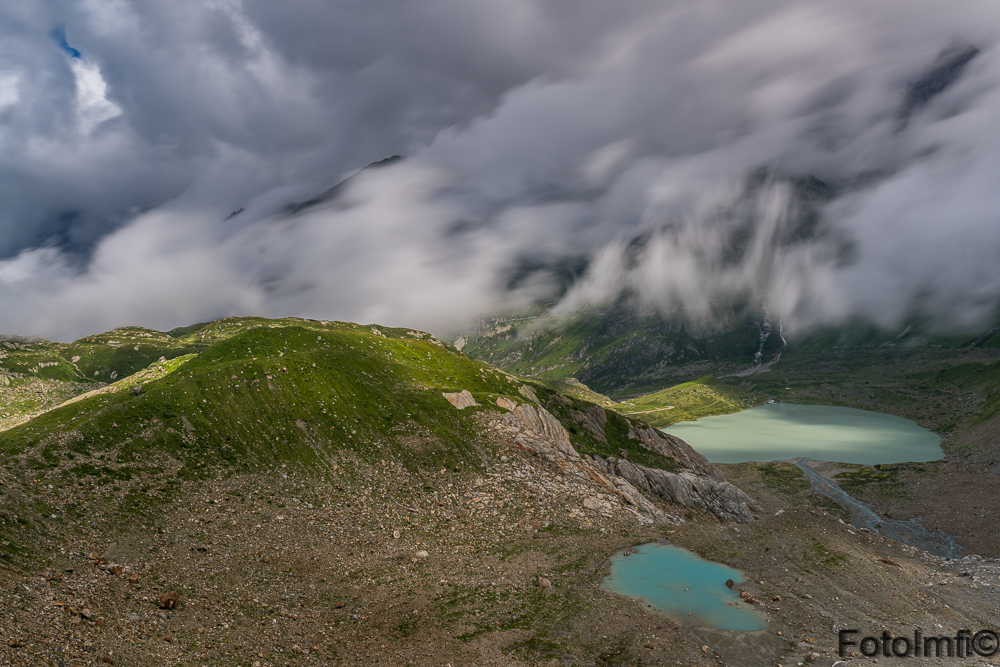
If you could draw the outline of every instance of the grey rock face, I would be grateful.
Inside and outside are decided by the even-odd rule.
[[[543,408],[533,406],[529,404],[521,404],[503,418],[518,423],[525,431],[517,437],[515,441],[532,449],[541,454],[560,455],[573,459],[579,459],[580,455],[571,444],[568,433],[562,425],[553,415]]]
[[[571,444],[568,433],[559,421],[545,409],[527,404],[523,404],[501,417],[501,423],[519,430],[513,440],[516,446],[534,455],[540,456],[556,464],[566,474],[595,482],[616,495],[638,512],[647,516],[646,522],[671,523],[681,523],[680,519],[665,513],[645,497],[625,479],[617,476],[601,474],[580,455]]]
[[[652,427],[642,429],[630,428],[629,438],[639,440],[643,447],[664,456],[676,459],[682,466],[691,470],[700,475],[707,475],[719,481],[725,481],[720,472],[700,454],[679,438],[662,432]]]
[[[705,510],[721,519],[744,523],[754,521],[754,512],[761,508],[741,490],[730,483],[708,476],[700,476],[690,472],[672,473],[635,464],[625,460],[613,458],[587,457],[598,470],[607,474],[622,477],[635,487],[664,499],[673,504]]]
[[[583,418],[582,422],[597,438],[603,442],[607,443],[606,435],[604,430],[607,423],[607,417],[604,408],[595,405],[590,407],[582,414]]]
[[[760,511],[755,502],[739,489],[726,481],[712,465],[680,439],[660,433],[653,428],[632,431],[644,446],[665,456],[673,457],[692,471],[673,473],[634,464],[622,459],[581,456],[572,445],[568,433],[559,421],[545,409],[528,404],[523,404],[501,417],[501,422],[519,429],[513,441],[522,449],[556,463],[567,473],[596,481],[623,499],[630,505],[660,522],[680,522],[677,518],[663,512],[643,496],[640,490],[677,505],[705,510],[721,519],[745,522],[754,521],[754,511]]]

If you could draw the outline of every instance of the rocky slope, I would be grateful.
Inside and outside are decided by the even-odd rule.
[[[325,476],[291,463],[266,471],[178,481],[170,502],[139,518],[120,513],[114,495],[73,485],[22,485],[5,478],[6,500],[38,494],[51,505],[86,505],[86,516],[68,526],[51,519],[36,558],[0,571],[1,662],[6,665],[105,664],[321,665],[371,663],[394,665],[692,665],[835,664],[837,628],[856,627],[869,634],[912,632],[912,627],[982,627],[998,621],[1000,563],[974,558],[951,564],[844,524],[796,482],[794,468],[729,467],[729,472],[758,499],[762,517],[750,523],[721,522],[706,512],[650,503],[685,520],[682,524],[658,523],[611,488],[566,468],[573,458],[556,428],[533,403],[521,414],[481,406],[474,410],[478,446],[490,454],[482,467],[458,472],[451,468],[411,470],[391,457],[368,462],[341,456]],[[744,603],[769,619],[766,631],[734,634],[678,623],[635,601],[599,589],[608,554],[649,540],[668,541],[747,572]],[[522,448],[531,441],[548,448],[553,460]]]
[[[407,664],[426,646],[449,647],[456,661],[533,662],[546,655],[567,614],[565,598],[538,584],[540,575],[557,589],[564,571],[593,580],[595,563],[650,531],[673,530],[692,522],[750,521],[757,506],[686,445],[600,407],[506,375],[420,332],[343,323],[230,319],[159,341],[176,353],[133,375],[70,400],[0,433],[0,580],[1,664],[140,664],[208,661],[213,664],[321,664],[377,655],[387,664]],[[676,632],[656,650],[708,659]],[[597,655],[604,649],[588,644],[579,655]],[[589,583],[573,595],[596,596]]]
[[[564,473],[593,481],[602,487],[612,491],[637,511],[646,514],[650,522],[681,523],[681,519],[664,513],[645,498],[639,490],[677,506],[702,509],[719,518],[747,522],[754,520],[753,510],[760,511],[755,502],[738,489],[724,480],[717,470],[679,438],[667,436],[649,428],[630,428],[628,436],[642,447],[687,465],[685,471],[677,473],[646,467],[616,457],[582,456],[573,448],[565,429],[545,408],[522,404],[503,416],[501,422],[512,428],[516,445],[529,453],[559,464]],[[605,504],[596,497],[584,502],[592,510]],[[598,420],[595,429],[600,437],[605,437],[602,426]]]

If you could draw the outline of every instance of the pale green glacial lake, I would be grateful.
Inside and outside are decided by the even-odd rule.
[[[713,463],[761,462],[803,457],[819,460],[871,465],[883,463],[938,461],[943,458],[939,436],[909,420],[886,414],[841,407],[776,403],[757,407],[734,414],[706,417],[693,422],[680,422],[662,430],[682,439]]]

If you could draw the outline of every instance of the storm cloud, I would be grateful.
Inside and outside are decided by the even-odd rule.
[[[488,312],[545,302],[557,313],[606,304],[627,294],[652,307],[704,315],[735,299],[760,299],[794,328],[861,316],[889,326],[918,315],[952,328],[974,326],[995,313],[1000,289],[1000,131],[1000,67],[995,46],[1000,11],[994,3],[709,1],[679,2],[552,0],[321,2],[87,0],[0,8],[0,331],[65,339],[129,323],[162,329],[232,314],[291,315],[450,330]],[[355,173],[335,195],[293,212],[288,205],[312,198]],[[406,159],[358,172],[362,167],[395,154]]]

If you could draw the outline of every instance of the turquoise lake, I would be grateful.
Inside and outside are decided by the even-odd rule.
[[[663,430],[682,439],[713,463],[737,463],[751,461],[770,461],[804,457],[817,460],[872,465],[881,463],[918,462],[943,459],[939,436],[909,420],[895,416],[843,407],[787,404],[776,403],[757,407],[734,414],[706,417],[693,422],[679,422]]]
[[[602,587],[632,598],[641,598],[679,623],[693,623],[723,630],[754,631],[766,628],[766,620],[740,600],[737,591],[729,589],[725,584],[728,578],[738,584],[746,579],[741,572],[727,566],[702,559],[690,551],[674,546],[651,543],[630,549],[632,555],[626,556],[621,552],[611,557],[612,573],[603,580]]]

